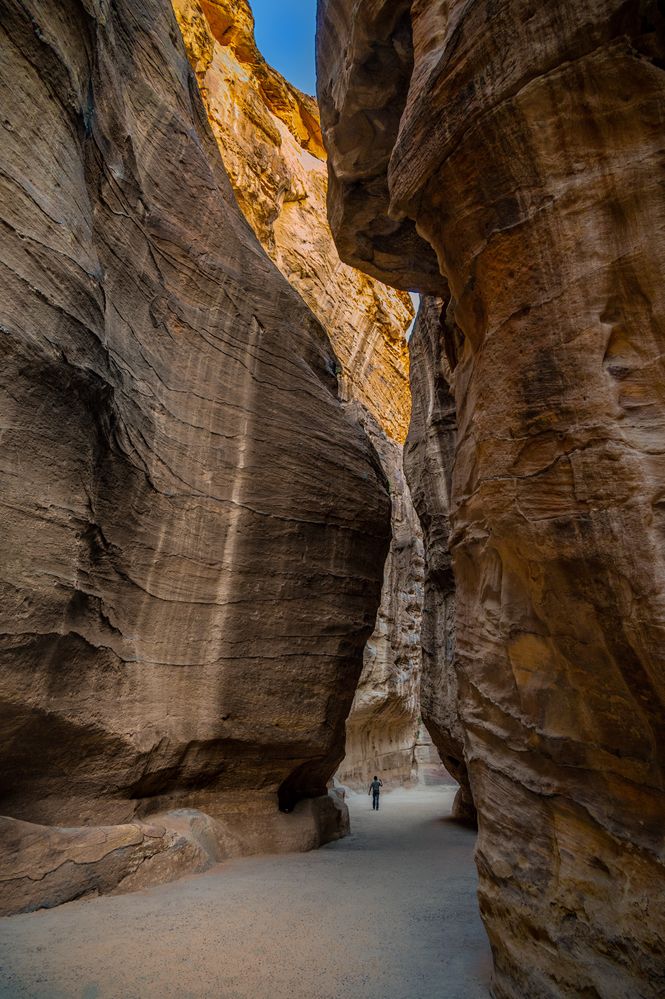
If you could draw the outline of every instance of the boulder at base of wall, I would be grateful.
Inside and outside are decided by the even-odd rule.
[[[38,825],[0,816],[0,851],[3,857],[0,872],[0,916],[56,906],[64,902],[90,894],[120,893],[170,881],[185,874],[202,872],[224,859],[263,852],[306,851],[344,836],[349,832],[348,811],[338,791],[322,797],[299,802],[290,816],[276,810],[269,800],[261,802],[263,807],[224,808],[223,817],[215,818],[192,808],[151,815],[150,820],[117,825],[67,828]]]

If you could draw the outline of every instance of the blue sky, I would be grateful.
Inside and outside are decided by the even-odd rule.
[[[255,19],[256,44],[266,60],[288,80],[304,92],[314,95],[316,91],[315,72],[315,48],[316,0],[250,0]]]

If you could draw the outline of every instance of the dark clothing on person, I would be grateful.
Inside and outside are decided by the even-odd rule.
[[[370,784],[370,788],[368,793],[372,793],[372,804],[373,810],[379,810],[379,804],[380,790],[383,785],[379,779],[375,778]]]

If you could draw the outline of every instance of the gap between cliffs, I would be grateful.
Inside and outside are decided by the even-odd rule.
[[[417,513],[404,475],[404,446],[410,422],[414,475],[424,456],[419,442],[428,429],[412,422],[407,335],[414,321],[411,298],[340,262],[327,219],[327,168],[316,101],[291,85],[264,60],[255,44],[251,4],[224,0],[173,0],[173,5],[219,149],[240,207],[266,251],[321,322],[336,354],[335,375],[349,418],[359,425],[373,444],[389,490],[391,503],[391,538],[375,627],[365,649],[362,673],[351,706],[346,699],[346,754],[336,774],[336,782],[358,790],[379,770],[390,787],[450,781],[437,756],[429,731],[455,779],[465,781],[461,747],[449,730],[450,706],[441,704],[442,679],[449,680],[454,652],[452,574],[440,544],[433,563],[426,566],[420,522],[438,542],[446,540],[445,511],[429,509],[430,493],[419,485]],[[279,788],[280,808],[290,812],[300,798],[322,794],[333,760],[300,764]],[[467,786],[455,807],[461,818],[474,818]],[[424,694],[426,726],[421,718],[421,688]],[[437,663],[442,649],[447,650],[444,666]]]

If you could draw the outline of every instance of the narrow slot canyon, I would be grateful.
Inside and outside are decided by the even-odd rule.
[[[661,513],[664,490],[665,14],[657,0],[537,3],[522,0],[306,0],[277,9],[263,0],[0,0],[1,417],[0,712],[0,999],[208,999],[658,999],[665,994],[665,560]],[[269,24],[271,48],[294,69],[317,50],[302,91],[256,44]]]

